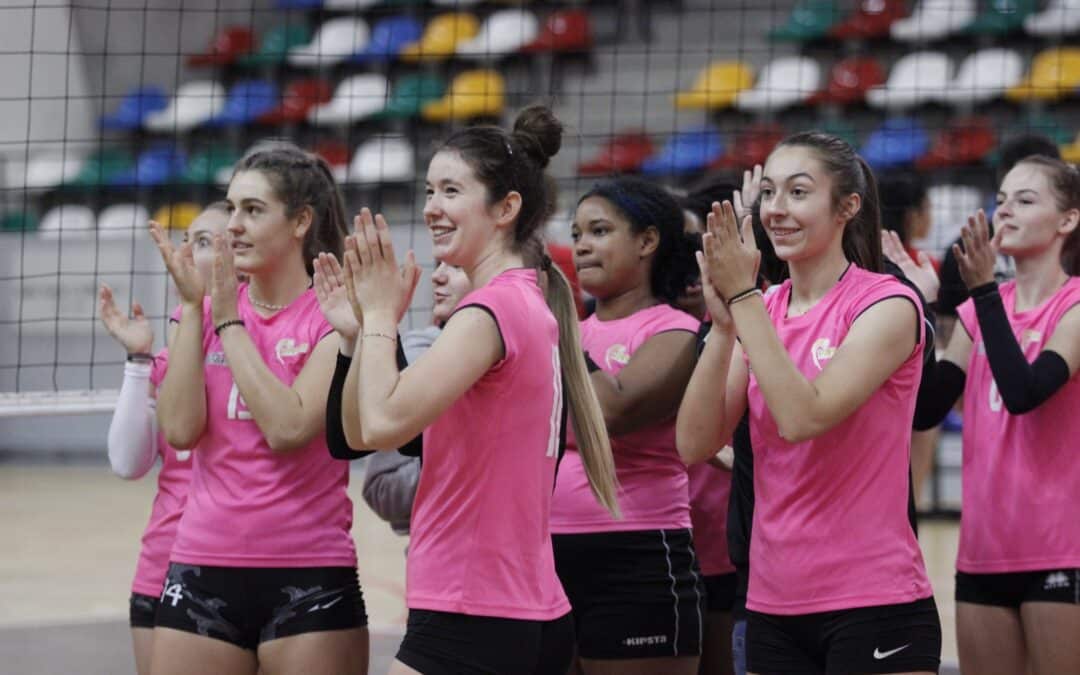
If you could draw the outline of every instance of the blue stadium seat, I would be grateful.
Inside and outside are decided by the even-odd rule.
[[[139,155],[134,167],[114,175],[110,178],[109,182],[112,186],[121,187],[139,187],[156,186],[166,184],[180,176],[184,170],[187,161],[184,153],[171,144],[153,146]]]
[[[642,164],[641,170],[643,174],[654,176],[671,175],[702,170],[722,156],[724,152],[724,144],[720,133],[716,128],[706,127],[675,132],[661,150]]]
[[[151,113],[165,109],[169,103],[168,97],[162,88],[154,85],[148,85],[130,90],[111,113],[102,116],[100,121],[103,129],[110,130],[132,130],[140,128],[144,118]]]
[[[211,127],[240,126],[244,125],[275,109],[280,101],[280,94],[277,83],[269,80],[243,80],[233,85],[229,91],[224,105],[220,112],[206,121],[205,125]]]
[[[423,27],[420,21],[412,17],[403,15],[384,18],[376,23],[372,29],[370,41],[359,51],[350,58],[353,63],[383,62],[395,59],[400,51],[406,45],[415,42],[421,38],[423,31]]]
[[[882,169],[912,163],[927,152],[930,146],[930,139],[926,131],[915,119],[907,117],[894,117],[888,119],[868,137],[860,152],[867,162],[875,169]]]

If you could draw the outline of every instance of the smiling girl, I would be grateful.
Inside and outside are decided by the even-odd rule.
[[[850,672],[875,673],[934,673],[938,669],[941,641],[940,624],[919,548],[908,515],[908,471],[911,422],[922,364],[922,319],[917,294],[891,276],[881,274],[880,224],[873,173],[846,142],[825,134],[805,133],[786,138],[768,157],[761,183],[760,218],[779,259],[787,261],[790,277],[764,298],[756,283],[759,260],[749,217],[744,218],[741,237],[731,203],[713,205],[699,263],[713,326],[680,408],[677,426],[678,448],[688,463],[708,459],[731,438],[732,431],[747,409],[754,456],[755,503],[751,538],[747,636],[748,670],[769,673]]]
[[[366,673],[367,662],[366,614],[356,575],[356,557],[350,532],[352,507],[347,495],[348,465],[330,458],[324,433],[326,398],[338,345],[311,289],[312,260],[319,251],[340,251],[345,229],[341,200],[329,169],[323,161],[290,145],[259,147],[239,161],[228,189],[228,237],[215,236],[212,275],[208,288],[195,269],[191,242],[176,250],[156,225],[151,230],[182,299],[179,321],[170,335],[170,366],[159,390],[158,421],[169,444],[194,451],[192,486],[176,538],[158,614],[152,673],[226,672],[231,673],[309,672]],[[249,283],[237,284],[235,269],[248,275]]]

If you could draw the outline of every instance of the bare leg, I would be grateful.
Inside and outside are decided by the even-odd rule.
[[[963,673],[977,673],[981,675],[1009,675],[1025,672],[1027,658],[1023,627],[1018,612],[1009,608],[963,602],[957,602],[957,628],[960,668]]]
[[[698,675],[732,675],[734,666],[733,661],[731,640],[732,638],[733,620],[730,612],[722,612],[710,611],[705,614],[704,629],[704,637]]]
[[[258,650],[261,675],[285,675],[293,673],[332,673],[344,675],[368,675],[369,637],[367,627],[353,629],[312,632],[273,640],[260,644]]]
[[[255,653],[224,641],[173,629],[159,627],[154,629],[154,634],[152,657],[152,675],[187,675],[191,673],[228,673],[232,675],[255,675],[258,667]]]
[[[1030,602],[1022,605],[1020,610],[1023,632],[1027,642],[1030,671],[1033,675],[1049,675],[1059,673],[1080,673],[1080,605],[1044,602]]]
[[[153,645],[153,640],[154,630],[150,628],[131,628],[136,669],[137,675],[150,675],[151,671],[151,660]]]

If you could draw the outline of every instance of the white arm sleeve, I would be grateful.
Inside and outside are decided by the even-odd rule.
[[[156,441],[156,416],[154,412],[154,402],[150,395],[150,382],[151,364],[126,362],[123,379],[116,406],[108,432],[108,455],[112,471],[122,478],[129,480],[138,479],[145,475],[153,465],[157,454]]]

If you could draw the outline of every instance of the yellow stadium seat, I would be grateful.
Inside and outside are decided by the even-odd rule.
[[[198,204],[190,202],[179,202],[163,205],[155,212],[152,219],[160,224],[163,228],[178,230],[186,230],[202,211],[202,207]]]
[[[1006,98],[1014,101],[1037,100],[1057,100],[1071,93],[1080,83],[1080,48],[1074,47],[1051,48],[1036,55],[1032,63],[1031,71],[1020,83],[1006,91]]]
[[[475,37],[480,29],[480,22],[474,14],[462,12],[437,15],[428,23],[420,40],[403,47],[398,57],[408,62],[444,60],[455,54],[459,44]]]
[[[751,68],[741,61],[720,61],[709,64],[699,75],[691,89],[677,93],[675,99],[676,106],[681,109],[720,109],[732,106],[739,92],[752,87],[754,78]]]
[[[422,111],[423,118],[432,121],[462,120],[480,116],[499,116],[505,108],[505,84],[501,75],[491,69],[480,69],[463,72],[452,81],[448,92],[443,98],[426,104]]]
[[[1072,164],[1080,164],[1080,134],[1078,134],[1071,144],[1068,144],[1060,146],[1061,155],[1063,160]]]

